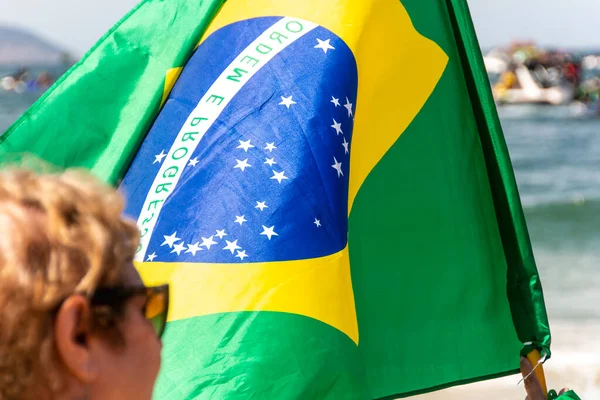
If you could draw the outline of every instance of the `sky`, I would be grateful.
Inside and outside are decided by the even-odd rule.
[[[504,44],[514,39],[532,39],[541,44],[563,47],[600,48],[600,30],[597,25],[600,20],[600,0],[468,0],[481,44],[484,48]],[[0,0],[0,24],[29,28],[35,33],[42,35],[61,47],[80,55],[93,45],[109,28],[139,2],[137,0]]]

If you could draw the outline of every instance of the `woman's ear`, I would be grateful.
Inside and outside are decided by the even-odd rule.
[[[94,362],[89,346],[89,339],[91,332],[91,309],[88,301],[83,295],[71,295],[61,306],[57,314],[54,325],[54,332],[58,355],[64,365],[69,373],[78,380],[83,383],[91,383],[97,376],[97,367]]]

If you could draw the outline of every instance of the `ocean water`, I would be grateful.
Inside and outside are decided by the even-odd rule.
[[[0,134],[5,132],[20,115],[25,112],[28,108],[38,97],[40,93],[32,93],[18,94],[6,92],[0,88]]]
[[[553,358],[545,364],[550,387],[570,386],[586,399],[600,399],[600,119],[583,114],[578,107],[502,106],[499,111],[514,167],[538,266],[541,276],[553,334]],[[518,377],[508,377],[499,380],[466,386],[420,397],[433,400],[438,398],[489,399],[523,398],[522,389],[517,387]],[[0,132],[4,132],[15,119],[28,108],[39,94],[33,93],[19,95],[0,92]]]

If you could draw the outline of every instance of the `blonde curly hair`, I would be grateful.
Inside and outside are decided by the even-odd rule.
[[[65,298],[74,293],[91,295],[98,287],[115,286],[123,283],[122,268],[131,262],[139,242],[138,231],[134,223],[123,218],[123,200],[114,189],[103,185],[85,172],[71,171],[54,174],[38,174],[22,170],[8,170],[0,173],[0,400],[17,399],[34,388],[40,386],[56,391],[60,389],[60,375],[55,371],[62,371],[55,348],[53,334],[53,313]],[[99,327],[115,328],[116,324],[107,323],[107,318],[101,318],[94,323]]]

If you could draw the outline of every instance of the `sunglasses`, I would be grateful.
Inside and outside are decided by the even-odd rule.
[[[145,296],[145,305],[143,310],[145,318],[151,323],[158,338],[161,338],[165,329],[168,315],[169,301],[169,285],[161,285],[163,286],[149,287],[142,286],[138,287],[120,287],[98,288],[90,298],[90,303],[92,307],[97,306],[106,306],[116,308],[122,305],[133,297],[140,296]]]

